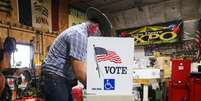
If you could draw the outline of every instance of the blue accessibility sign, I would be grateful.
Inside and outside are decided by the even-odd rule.
[[[104,79],[104,90],[115,90],[115,79]]]

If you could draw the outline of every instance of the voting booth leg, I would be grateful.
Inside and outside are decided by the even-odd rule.
[[[144,85],[143,88],[143,101],[149,101],[148,98],[148,85]]]
[[[134,98],[134,96],[132,95],[87,95],[86,97],[86,101],[135,101]]]

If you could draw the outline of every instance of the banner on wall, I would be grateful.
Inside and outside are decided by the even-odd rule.
[[[39,30],[46,31],[50,31],[51,33],[52,29],[51,16],[51,0],[31,0],[32,8],[32,17],[33,27]]]
[[[12,9],[11,5],[11,1],[9,0],[1,0],[0,3],[0,11],[8,13],[10,13],[10,12]]]
[[[183,21],[179,20],[181,21],[174,21],[166,23],[152,25],[142,26],[144,27],[130,29],[117,31],[117,35],[120,37],[130,37],[134,38],[135,44],[136,45],[147,45],[154,44],[169,43],[178,42],[180,40],[183,30]]]
[[[134,43],[132,38],[119,38],[99,37],[90,37],[88,38],[87,57],[87,93],[89,94],[102,95],[131,95],[132,93],[132,83],[133,85],[132,78],[132,65],[134,57]]]

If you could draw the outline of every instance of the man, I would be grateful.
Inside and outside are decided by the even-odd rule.
[[[112,25],[108,19],[103,13],[96,9],[92,7],[90,7],[87,11],[87,21],[84,23],[71,27],[63,32],[56,38],[54,42],[50,48],[47,56],[42,66],[41,81],[41,89],[43,96],[44,94],[45,101],[72,101],[71,90],[74,85],[73,83],[75,79],[78,79],[82,84],[86,86],[86,69],[84,66],[86,60],[87,46],[87,40],[88,36],[98,36],[96,35],[110,36],[111,34]]]

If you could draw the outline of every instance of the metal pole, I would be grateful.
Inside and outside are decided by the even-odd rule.
[[[100,77],[100,70],[96,56],[96,54],[95,45],[93,43],[94,51],[94,55],[96,62],[96,66],[97,64],[96,70],[98,71],[99,79]]]

